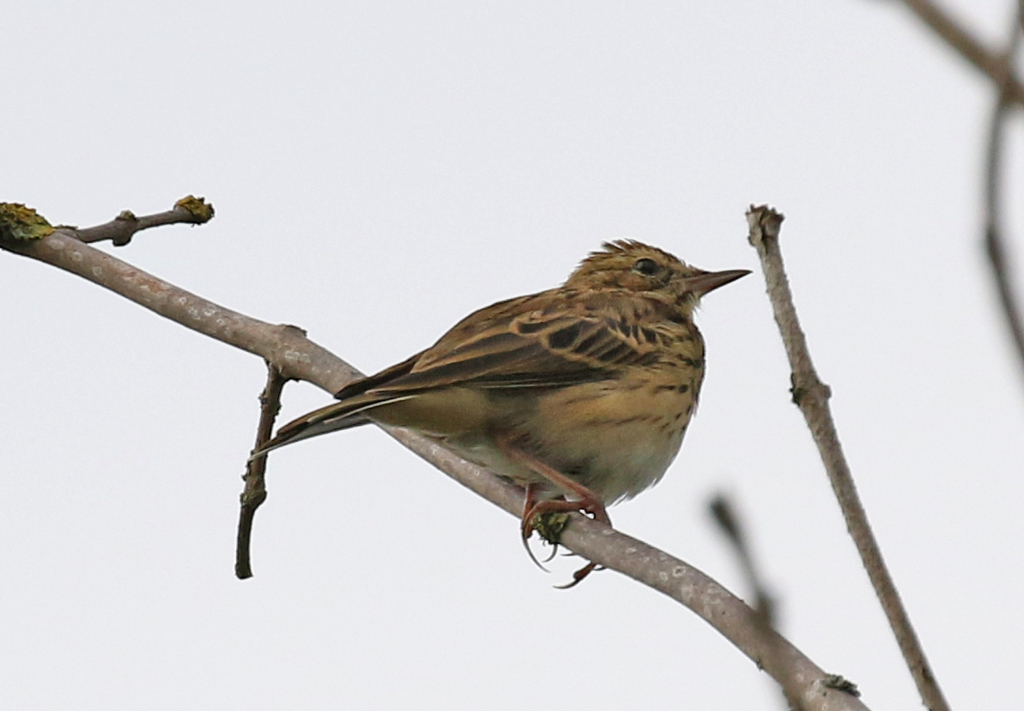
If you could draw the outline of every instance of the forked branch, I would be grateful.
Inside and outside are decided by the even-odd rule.
[[[961,25],[953,16],[932,0],[902,0],[905,5],[952,49],[983,73],[998,87],[1003,83],[1003,69],[1005,65],[1000,54],[989,49]],[[1024,87],[1016,77],[1011,74],[1005,80],[1005,93],[1008,101],[1024,107]]]

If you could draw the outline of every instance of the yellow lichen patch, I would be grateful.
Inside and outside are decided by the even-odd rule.
[[[180,207],[185,209],[198,219],[199,223],[204,223],[210,220],[214,216],[215,212],[212,204],[206,203],[205,198],[189,195],[175,202],[175,207]]]
[[[22,204],[5,202],[0,204],[0,240],[19,241],[28,241],[40,239],[53,233],[54,227],[42,216],[33,209]]]

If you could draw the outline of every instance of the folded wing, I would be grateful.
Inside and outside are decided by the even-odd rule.
[[[308,414],[282,427],[258,454],[295,441],[367,423],[374,408],[445,388],[467,388],[510,393],[526,388],[559,388],[576,384],[616,378],[626,367],[657,362],[656,334],[629,326],[626,320],[606,312],[594,314],[582,309],[577,313],[567,313],[563,305],[556,316],[545,313],[542,300],[534,310],[527,303],[547,294],[501,302],[465,318],[430,348],[375,375],[352,383],[335,394],[340,401]]]

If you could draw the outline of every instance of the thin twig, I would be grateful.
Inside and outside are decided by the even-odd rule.
[[[123,246],[128,244],[135,233],[141,230],[158,226],[183,223],[192,224],[203,224],[211,219],[215,214],[213,206],[205,202],[205,198],[190,196],[180,199],[170,211],[139,217],[127,209],[108,223],[85,229],[67,228],[73,229],[78,239],[84,242],[93,243],[110,239],[115,246]]]
[[[1015,293],[1006,254],[1002,221],[1002,182],[1003,140],[1005,121],[1010,109],[1010,92],[1015,57],[1024,29],[1024,0],[1020,0],[1007,48],[1000,61],[1000,75],[997,82],[999,88],[989,125],[985,162],[984,191],[984,244],[1004,317],[1014,343],[1021,367],[1024,374],[1024,323]]]
[[[930,667],[878,547],[856,490],[848,464],[844,456],[828,403],[831,391],[817,376],[796,313],[784,268],[778,241],[783,215],[766,206],[751,207],[747,214],[750,242],[757,250],[765,276],[768,293],[790,363],[793,399],[803,413],[819,451],[849,530],[924,702],[931,711],[948,711],[948,707]]]
[[[712,579],[677,558],[576,513],[560,542],[586,559],[622,573],[682,603],[704,619],[777,680],[810,711],[864,710],[865,706],[849,692],[837,688],[831,677],[782,637],[773,632],[766,636],[759,626],[756,613]],[[59,229],[50,235],[29,241],[0,243],[4,248],[69,271],[113,291],[187,327],[260,356],[288,378],[308,381],[333,394],[360,374],[354,368],[311,341],[296,327],[273,325],[236,313],[181,289],[76,239],[73,234]],[[518,518],[523,504],[523,489],[460,458],[430,439],[399,429],[386,429],[390,435],[452,478]]]
[[[764,632],[775,630],[775,601],[764,583],[756,565],[746,537],[745,532],[735,508],[727,495],[719,493],[712,498],[708,505],[708,509],[716,523],[735,553],[754,600],[753,608],[758,617],[759,624]],[[786,689],[782,689],[784,701],[788,710],[804,711],[799,699],[789,697],[786,693]]]
[[[267,495],[265,484],[266,456],[248,460],[244,477],[245,486],[240,498],[240,513],[237,533],[235,573],[239,579],[246,579],[252,576],[250,549],[251,533],[255,512],[265,500]],[[273,365],[267,363],[268,376],[266,385],[259,398],[261,412],[253,451],[260,449],[271,437],[275,419],[280,410],[280,399],[284,386],[287,381]]]
[[[735,552],[755,602],[753,607],[768,627],[774,628],[776,603],[773,597],[768,591],[755,563],[742,526],[732,503],[725,494],[719,493],[714,496],[708,505],[709,511]]]
[[[930,0],[903,0],[903,3],[950,46],[969,62],[989,77],[998,87],[1002,81],[1001,77],[1005,64],[998,53],[991,51],[976,39],[944,10]],[[1007,100],[1024,107],[1024,87],[1012,74],[1005,82]]]

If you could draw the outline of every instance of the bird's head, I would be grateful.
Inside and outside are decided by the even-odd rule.
[[[673,255],[658,248],[633,240],[618,240],[603,244],[603,249],[590,254],[569,277],[563,288],[584,292],[605,291],[631,292],[675,305],[689,313],[705,294],[750,273],[749,270],[729,270],[717,272],[708,272],[686,264]]]

